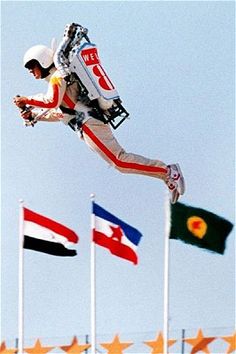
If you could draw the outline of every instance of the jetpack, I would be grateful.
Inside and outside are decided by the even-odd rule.
[[[66,25],[62,41],[61,42],[56,50],[54,57],[54,63],[57,69],[69,85],[76,81],[79,86],[79,100],[87,104],[97,110],[104,123],[110,123],[115,130],[129,115],[129,114],[122,105],[122,102],[118,93],[114,85],[103,68],[99,56],[97,46],[90,42],[88,35],[88,29],[78,24],[73,23]]]

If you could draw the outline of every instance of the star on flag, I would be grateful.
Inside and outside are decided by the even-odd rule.
[[[205,353],[206,354],[210,354],[210,352],[207,346],[213,341],[214,341],[216,337],[204,337],[201,329],[199,329],[198,333],[196,338],[190,338],[184,339],[184,343],[185,342],[189,344],[193,347],[191,351],[191,354],[194,354],[201,351]]]
[[[111,238],[116,240],[120,242],[121,242],[121,239],[123,234],[121,229],[120,226],[116,227],[110,226],[110,228],[112,231],[112,233]]]
[[[162,334],[160,331],[159,335],[157,335],[156,339],[152,341],[145,341],[144,343],[150,347],[152,348],[152,350],[151,354],[162,354],[164,349],[164,339]],[[174,345],[177,340],[170,339],[169,341],[168,339],[168,347]]]
[[[27,353],[32,354],[43,354],[47,353],[54,348],[54,346],[52,347],[43,347],[41,344],[39,339],[38,338],[34,346],[35,347],[25,348],[24,347],[24,351]]]
[[[90,344],[79,344],[79,342],[76,336],[73,339],[71,344],[67,346],[61,346],[60,348],[64,351],[69,354],[79,354],[83,352],[91,346]]]
[[[107,354],[123,354],[123,350],[124,350],[133,344],[133,342],[120,342],[120,340],[118,334],[114,337],[114,338],[112,342],[108,343],[100,343],[101,346],[107,350]]]

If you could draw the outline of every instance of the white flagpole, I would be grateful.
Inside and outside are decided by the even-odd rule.
[[[93,231],[95,227],[95,216],[93,212],[91,214],[91,258],[90,256],[91,262],[90,266],[91,272],[91,354],[96,354],[96,247],[94,242],[93,241]],[[91,199],[92,203],[93,203],[95,199],[95,195],[91,193]]]
[[[171,221],[170,218],[170,204],[169,197],[170,196],[166,195],[165,202],[165,231],[164,252],[164,302],[163,323],[163,335],[164,339],[163,352],[164,354],[168,354],[168,350],[169,328],[169,239],[170,225]]]
[[[19,262],[18,277],[19,281],[18,306],[18,354],[23,354],[24,352],[24,251],[23,247],[24,237],[24,219],[23,200],[19,200]]]

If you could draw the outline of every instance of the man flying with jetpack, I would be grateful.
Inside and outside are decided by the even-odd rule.
[[[37,45],[32,47],[24,54],[23,64],[36,79],[45,79],[48,83],[48,90],[46,94],[40,94],[32,96],[16,96],[13,101],[19,107],[26,126],[34,126],[38,121],[51,122],[56,122],[60,121],[74,130],[84,140],[87,145],[109,163],[122,173],[129,173],[140,174],[161,179],[168,187],[171,203],[176,203],[180,195],[184,195],[185,189],[184,178],[178,163],[168,165],[159,160],[151,159],[135,154],[126,152],[120,145],[114,136],[111,127],[115,129],[127,118],[129,114],[122,105],[119,95],[114,86],[101,65],[96,45],[91,43],[87,34],[88,30],[80,25],[74,23],[66,26],[63,39],[56,51],[43,45]]]

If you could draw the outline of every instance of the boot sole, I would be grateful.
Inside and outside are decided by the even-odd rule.
[[[180,195],[183,195],[185,192],[185,182],[182,172],[178,163],[176,163],[176,166],[178,170],[178,172],[180,176],[180,177],[177,183],[177,189]]]

